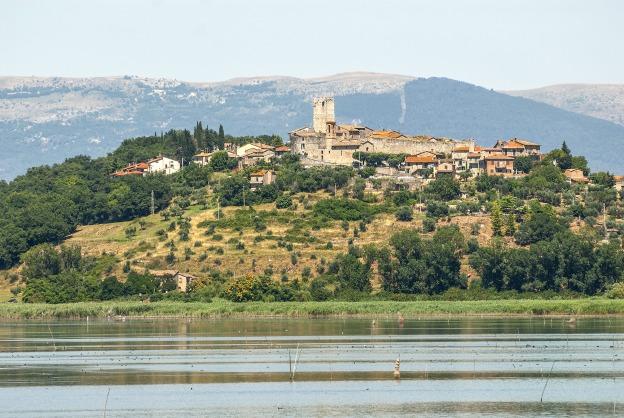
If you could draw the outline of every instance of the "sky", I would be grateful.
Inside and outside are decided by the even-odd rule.
[[[305,0],[46,0],[0,0],[0,76],[56,76],[79,77],[131,75],[192,81],[216,81],[239,77],[270,75],[314,77],[352,71],[366,71],[401,74],[423,77],[448,77],[496,89],[523,89],[563,83],[624,83],[624,1],[616,0]]]

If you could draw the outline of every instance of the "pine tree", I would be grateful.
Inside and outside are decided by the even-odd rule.
[[[565,141],[564,140],[561,149],[565,154],[570,155],[571,155],[571,151],[569,147],[567,145]]]
[[[503,223],[501,207],[499,201],[494,201],[492,205],[491,214],[491,220],[493,235],[496,236],[502,236],[502,231]]]
[[[511,212],[507,217],[506,222],[506,231],[505,231],[507,236],[514,236],[516,229],[514,216]]]

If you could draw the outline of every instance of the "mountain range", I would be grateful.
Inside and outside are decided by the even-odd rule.
[[[335,95],[337,122],[358,122],[374,128],[394,129],[413,134],[425,134],[463,139],[471,138],[488,145],[501,138],[520,137],[542,143],[545,150],[560,146],[564,139],[575,153],[587,156],[593,170],[622,171],[618,155],[624,154],[624,86],[562,85],[533,90],[498,92],[463,82],[442,78],[418,78],[399,75],[368,73],[347,73],[328,77],[305,79],[289,77],[254,77],[210,83],[195,83],[166,79],[153,79],[130,76],[90,78],[0,77],[0,178],[11,179],[32,166],[60,161],[75,154],[102,155],[116,148],[123,139],[178,128],[192,128],[198,120],[212,129],[223,123],[226,132],[234,135],[279,134],[286,137],[289,130],[311,124],[311,98],[321,95]]]

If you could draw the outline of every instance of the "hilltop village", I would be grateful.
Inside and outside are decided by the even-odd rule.
[[[178,130],[125,140],[119,148],[102,158],[75,157],[57,165],[37,167],[10,183],[0,183],[0,206],[7,215],[0,223],[0,272],[14,301],[59,303],[81,300],[136,299],[227,300],[356,300],[374,298],[486,297],[500,291],[515,294],[580,296],[624,292],[620,279],[624,271],[624,178],[590,170],[587,160],[562,144],[561,148],[542,152],[540,144],[526,139],[502,139],[487,147],[472,140],[407,135],[394,130],[376,130],[360,124],[337,124],[331,96],[313,99],[311,126],[293,130],[286,144],[276,135],[235,137],[197,124],[194,130]]]
[[[411,189],[416,189],[441,176],[450,176],[457,179],[465,179],[483,174],[508,178],[515,178],[527,175],[524,167],[541,160],[543,156],[540,144],[524,139],[514,138],[496,141],[492,146],[480,146],[472,139],[459,140],[447,138],[420,135],[412,136],[393,130],[375,130],[363,125],[336,123],[334,98],[330,97],[313,98],[312,127],[303,127],[290,132],[288,145],[273,146],[263,143],[248,143],[240,145],[224,142],[223,150],[201,151],[193,156],[192,163],[209,167],[211,159],[216,152],[225,151],[229,159],[236,160],[235,171],[278,160],[287,153],[298,155],[303,167],[326,166],[341,166],[357,168],[371,167],[375,170],[369,181],[378,180],[399,184]],[[142,175],[153,173],[174,174],[182,168],[180,161],[160,155],[145,162],[132,163],[112,174],[113,176]],[[250,174],[251,188],[275,182],[275,171],[260,169]],[[563,172],[570,183],[590,183],[583,170],[571,168]],[[616,176],[618,191],[624,183],[624,176]]]

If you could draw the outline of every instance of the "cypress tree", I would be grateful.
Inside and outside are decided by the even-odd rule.
[[[506,231],[505,231],[507,236],[512,236],[514,235],[516,230],[515,223],[514,215],[511,213],[507,216],[506,223]]]
[[[498,200],[493,202],[491,212],[491,220],[493,235],[496,236],[502,236],[503,221],[502,217],[502,213],[500,203]]]

